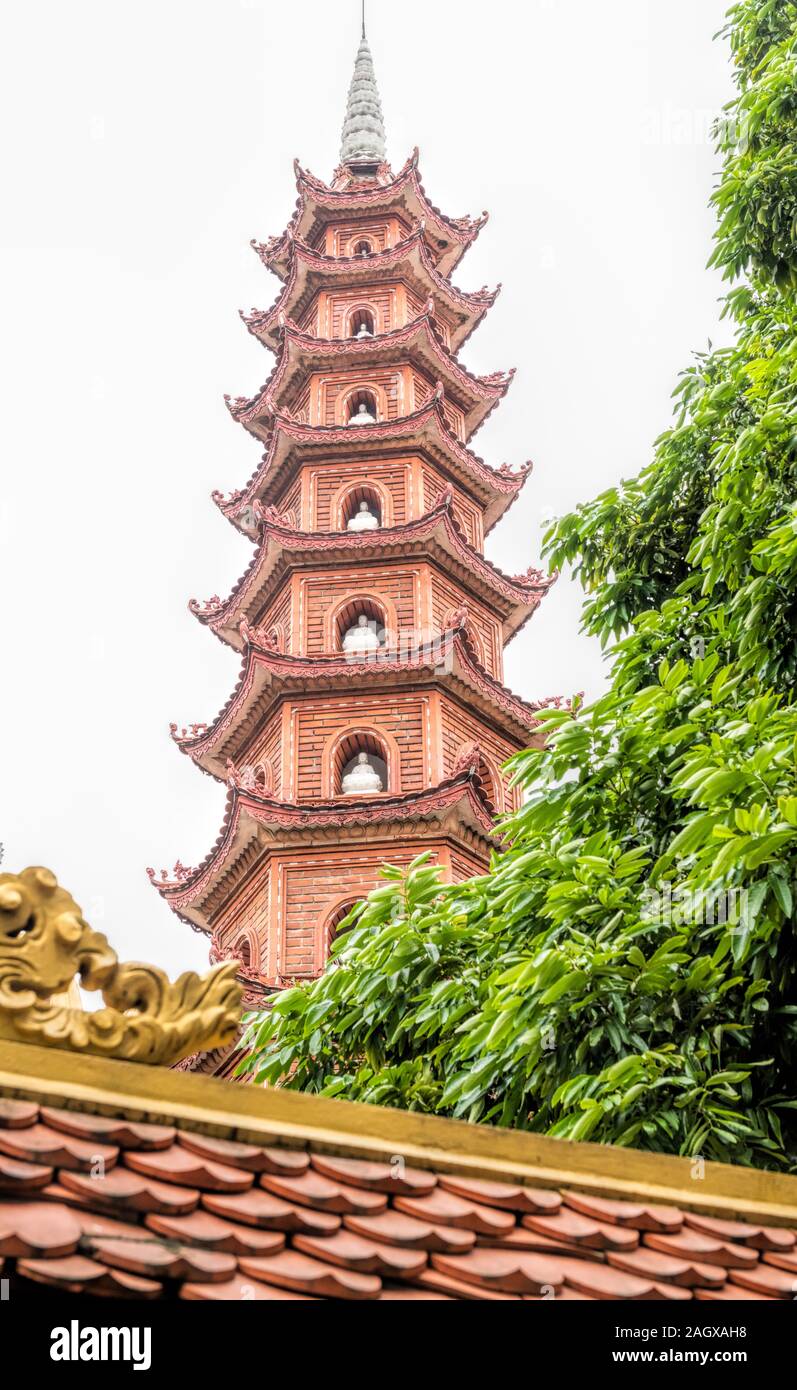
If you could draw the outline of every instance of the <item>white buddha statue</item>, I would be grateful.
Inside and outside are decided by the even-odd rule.
[[[369,412],[368,408],[365,402],[361,402],[356,412],[352,414],[348,422],[349,425],[365,425],[377,422],[375,416]]]
[[[356,339],[360,339],[369,338],[373,336],[372,332],[365,321],[363,321],[360,326],[356,334],[354,335]]]
[[[356,762],[349,772],[345,774],[342,780],[342,791],[344,795],[363,795],[379,793],[384,789],[381,777],[370,761],[367,752],[359,752]]]
[[[365,613],[359,615],[357,623],[348,629],[344,636],[342,645],[344,654],[363,657],[379,649],[380,643],[375,628]]]
[[[348,532],[361,532],[379,529],[379,519],[369,508],[367,501],[361,501],[358,510],[348,522],[347,527]]]

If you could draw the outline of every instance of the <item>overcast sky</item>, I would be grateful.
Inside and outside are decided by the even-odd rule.
[[[243,484],[262,450],[227,414],[222,393],[249,395],[266,379],[272,359],[239,323],[237,310],[270,306],[278,289],[247,243],[283,230],[295,203],[293,157],[326,179],[337,162],[339,134],[359,33],[359,0],[139,0],[135,3],[41,0],[6,8],[0,80],[4,207],[0,227],[2,370],[0,548],[3,653],[0,830],[7,870],[38,862],[51,866],[123,957],[152,960],[173,971],[206,963],[207,943],[178,922],[148,884],[144,867],[199,862],[221,825],[225,793],[170,745],[168,722],[209,721],[230,694],[240,663],[186,611],[188,598],[228,592],[249,561],[252,547],[221,518],[208,494]],[[453,216],[490,209],[491,220],[455,275],[465,289],[503,281],[504,293],[462,356],[476,372],[518,367],[511,395],[474,441],[489,463],[536,461],[533,479],[489,542],[488,554],[510,573],[538,562],[543,515],[559,513],[644,466],[671,413],[670,393],[693,352],[728,337],[718,320],[721,283],[706,268],[714,222],[706,205],[718,171],[709,123],[732,92],[726,45],[711,38],[722,25],[725,0],[436,0],[370,1],[368,25],[394,169],[419,145],[422,177],[431,200]],[[597,644],[578,635],[580,589],[563,577],[507,654],[507,683],[527,698],[601,688],[602,664]]]

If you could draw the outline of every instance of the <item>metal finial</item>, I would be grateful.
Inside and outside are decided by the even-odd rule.
[[[374,71],[373,62],[364,29],[364,0],[363,5],[363,33],[357,55],[348,97],[346,113],[342,133],[341,164],[381,163],[386,157],[385,131],[381,105]]]

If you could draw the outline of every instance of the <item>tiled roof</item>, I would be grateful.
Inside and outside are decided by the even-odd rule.
[[[238,1300],[355,1299],[399,1301],[455,1299],[793,1300],[797,1283],[797,1231],[780,1224],[722,1218],[641,1196],[627,1200],[595,1195],[568,1174],[568,1184],[540,1186],[457,1174],[449,1163],[344,1156],[303,1141],[295,1123],[266,1145],[212,1136],[189,1124],[149,1123],[109,1116],[107,1092],[100,1102],[67,1109],[14,1098],[0,1099],[0,1259],[18,1297],[48,1289],[138,1299]],[[223,1087],[223,1083],[170,1075],[170,1087]],[[148,1070],[154,1086],[159,1069],[126,1068],[126,1074]],[[407,1132],[417,1132],[419,1117],[406,1116]],[[562,1145],[564,1174],[570,1146]]]

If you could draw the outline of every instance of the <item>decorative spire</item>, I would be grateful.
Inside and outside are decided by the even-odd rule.
[[[385,130],[380,99],[375,76],[372,57],[365,33],[364,6],[363,9],[362,39],[358,50],[353,77],[350,86],[346,114],[342,131],[341,160],[342,164],[382,163],[386,156]]]

